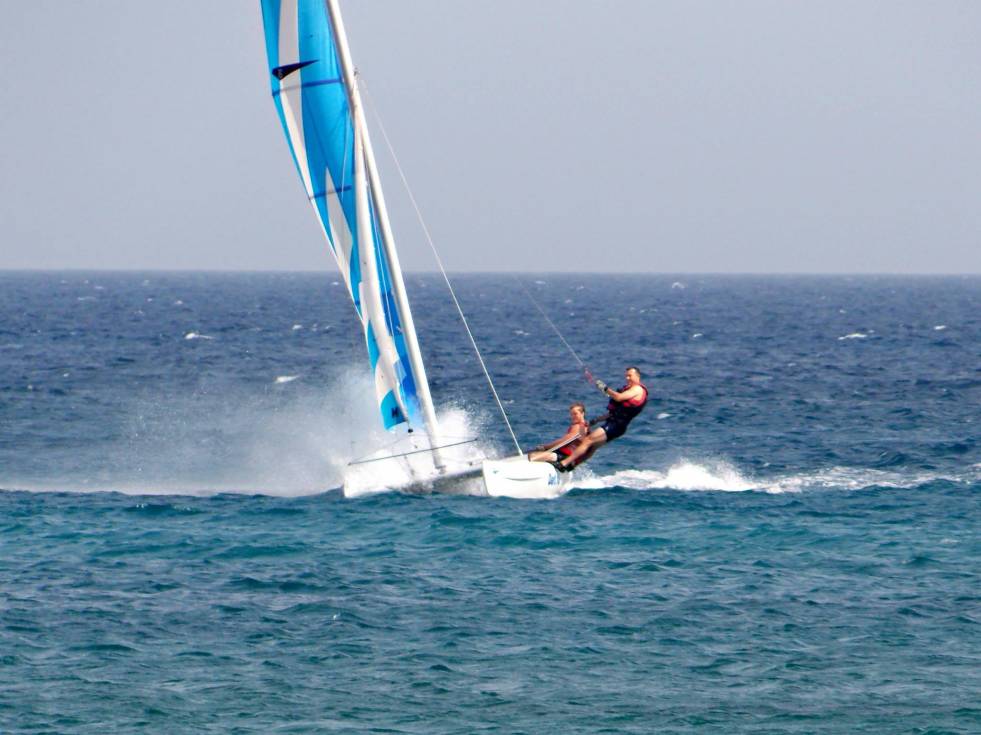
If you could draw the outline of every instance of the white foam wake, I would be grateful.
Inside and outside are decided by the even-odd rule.
[[[689,491],[708,490],[734,492],[760,489],[757,485],[743,477],[735,468],[724,462],[718,462],[708,466],[685,461],[681,461],[671,467],[665,472],[654,470],[622,470],[609,475],[588,475],[574,481],[573,486],[579,488],[596,489],[612,487],[624,487],[630,489],[671,489]]]
[[[968,484],[981,481],[981,465],[975,465],[960,472],[948,473],[840,467],[832,467],[811,472],[769,476],[749,476],[740,472],[724,460],[703,464],[682,460],[664,472],[655,470],[622,470],[609,475],[596,475],[584,472],[582,476],[574,480],[573,487],[585,489],[601,489],[618,487],[637,490],[665,489],[682,491],[759,492],[778,494],[820,489],[857,490],[874,487],[899,488],[913,488],[930,482],[943,481]]]

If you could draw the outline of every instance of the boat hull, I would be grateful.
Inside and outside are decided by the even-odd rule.
[[[568,482],[569,474],[560,474],[550,463],[529,461],[525,455],[502,460],[485,460],[482,464],[482,472],[486,494],[492,497],[507,497],[523,499],[544,499],[553,498],[563,493]]]
[[[529,461],[525,455],[505,459],[491,460],[474,460],[456,465],[452,468],[422,479],[418,475],[412,481],[379,485],[372,484],[378,480],[377,474],[372,474],[369,479],[355,482],[353,477],[346,479],[344,486],[344,494],[349,497],[389,489],[416,494],[440,493],[445,494],[505,497],[520,499],[552,499],[566,492],[570,474],[559,474],[550,463]]]

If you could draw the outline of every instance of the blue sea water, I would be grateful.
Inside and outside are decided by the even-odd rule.
[[[523,293],[528,287],[598,376],[615,383],[627,363],[641,366],[654,399],[625,437],[602,449],[567,494],[551,501],[529,501],[389,492],[345,498],[339,490],[347,464],[379,443],[361,333],[343,286],[328,274],[6,273],[0,283],[0,732],[783,733],[981,733],[981,279],[949,277],[458,276],[459,294],[523,445],[561,435],[568,402],[582,398],[594,415],[604,403]],[[436,401],[449,425],[505,452],[509,439],[438,277],[410,274],[408,284]]]

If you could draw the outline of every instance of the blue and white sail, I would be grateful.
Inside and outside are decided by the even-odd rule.
[[[362,322],[383,425],[388,429],[404,423],[412,428],[424,425],[435,444],[436,420],[382,194],[345,35],[336,0],[261,0],[273,98],[306,194],[314,208]]]

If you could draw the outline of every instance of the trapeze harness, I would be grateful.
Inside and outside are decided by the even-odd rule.
[[[607,408],[609,417],[602,425],[608,441],[612,441],[624,434],[629,423],[643,410],[648,398],[648,390],[645,385],[639,384],[644,391],[641,397],[620,402],[615,400],[611,399]],[[622,392],[631,386],[625,385],[616,392]]]

